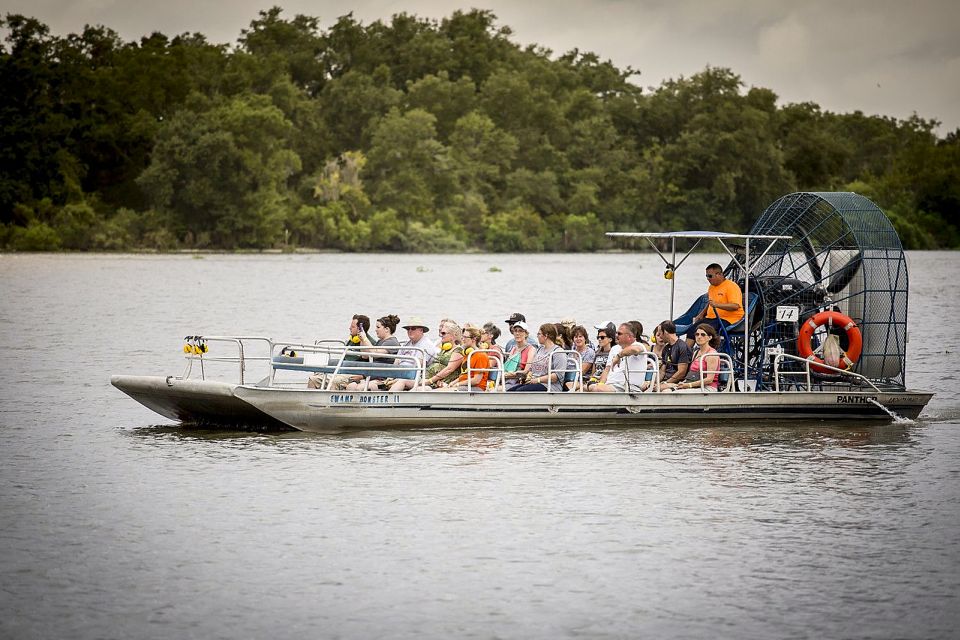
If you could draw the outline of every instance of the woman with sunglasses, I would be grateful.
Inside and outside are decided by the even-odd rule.
[[[446,320],[440,323],[439,334],[438,353],[433,357],[433,362],[427,369],[424,385],[414,390],[426,390],[440,387],[441,383],[452,383],[458,378],[460,367],[464,358],[463,348],[461,344],[462,330],[458,324],[451,320]]]
[[[719,377],[718,373],[720,362],[716,349],[719,345],[719,336],[717,330],[711,324],[701,323],[694,329],[694,339],[696,343],[696,348],[686,377],[682,383],[661,383],[661,391],[674,392],[679,391],[714,392],[718,390]],[[701,381],[701,369],[704,373]]]
[[[598,384],[601,376],[607,365],[615,339],[616,330],[612,323],[608,323],[606,326],[598,327],[598,332],[596,336],[597,342],[597,347],[595,353],[595,358],[589,379],[585,378],[584,383],[584,389],[587,390],[592,386]]]
[[[504,353],[503,348],[496,344],[496,340],[500,337],[501,333],[500,329],[491,321],[484,324],[481,331],[480,348],[491,352],[487,355],[491,358],[497,359],[502,361],[504,357]]]

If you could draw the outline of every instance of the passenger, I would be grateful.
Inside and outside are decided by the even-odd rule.
[[[658,338],[658,344],[663,343],[660,374],[661,384],[661,391],[666,391],[668,385],[672,386],[685,379],[691,365],[692,357],[692,351],[684,340],[680,340],[676,332],[676,327],[672,320],[666,320],[661,323],[660,327],[662,338]]]
[[[514,313],[505,321],[508,326],[508,332],[513,336],[513,327],[519,322],[526,322],[526,319],[524,315],[520,313]],[[510,353],[515,345],[515,340],[512,336],[504,347],[504,352],[508,354]]]
[[[587,330],[581,325],[575,325],[572,330],[573,350],[577,351],[580,355],[582,378],[578,386],[577,380],[565,383],[567,390],[574,390],[578,391],[582,390],[584,382],[588,381],[596,359],[596,352],[589,342]]]
[[[557,338],[556,345],[562,349],[567,350],[572,349],[572,336],[570,330],[561,322],[559,322],[554,324],[557,334]]]
[[[642,334],[642,325],[636,321],[630,321],[620,325],[616,331],[617,345],[612,348],[606,367],[598,383],[589,385],[588,391],[605,392],[624,392],[637,393],[641,391],[644,383],[647,370],[648,359],[646,355],[646,347],[637,341],[637,336]],[[621,351],[631,347],[631,355],[620,357]]]
[[[720,358],[716,354],[716,350],[719,345],[719,334],[712,324],[702,323],[696,327],[694,334],[697,345],[697,349],[694,353],[688,372],[683,382],[668,385],[671,391],[717,392],[718,388],[719,376],[716,372],[719,370]],[[701,381],[701,368],[704,372]]]
[[[437,351],[436,345],[424,335],[430,330],[419,317],[413,317],[403,326],[409,339],[403,343],[402,347],[398,352],[398,356],[408,356],[405,358],[397,357],[397,364],[402,364],[406,366],[416,366],[421,358],[426,357],[425,367],[432,364],[433,358]],[[413,388],[415,384],[415,379],[398,378],[385,380],[382,386],[389,387],[390,392],[405,391]]]
[[[587,390],[590,385],[598,383],[607,365],[615,339],[616,329],[613,323],[605,323],[596,327],[598,330],[596,338],[597,344],[595,358],[589,377],[584,379],[584,390]]]
[[[525,375],[529,372],[536,349],[527,343],[529,335],[529,330],[525,321],[518,321],[513,324],[511,331],[513,335],[514,347],[508,351],[504,366],[504,374],[505,386],[507,390],[519,384],[518,379],[520,374]]]
[[[662,360],[663,353],[666,342],[662,330],[662,323],[655,327],[652,333],[651,346],[650,351]]]
[[[414,390],[425,390],[439,387],[441,382],[450,384],[458,378],[460,365],[464,358],[463,348],[461,344],[462,330],[458,324],[452,321],[447,321],[441,326],[440,335],[441,341],[439,349],[426,373],[428,377],[422,386]]]
[[[502,361],[504,356],[504,350],[495,342],[501,334],[500,330],[492,321],[484,324],[481,333],[481,341],[480,348],[492,351],[488,356]]]
[[[377,320],[375,330],[378,340],[368,351],[372,353],[390,353],[391,357],[370,357],[369,361],[387,364],[394,364],[396,360],[395,355],[400,344],[394,334],[400,319],[395,315],[388,315]],[[363,381],[351,382],[346,386],[346,390],[379,390],[382,383],[387,377],[373,377]],[[365,343],[362,338],[361,344]]]
[[[529,373],[518,378],[519,384],[506,390],[510,392],[524,392],[547,391],[562,391],[563,372],[567,366],[567,358],[557,343],[558,338],[555,324],[549,323],[541,325],[537,336],[540,346],[532,360]]]
[[[444,318],[439,321],[438,326],[438,337],[436,343],[438,349],[442,346],[445,341],[443,336],[444,330],[444,326],[448,323],[456,323],[456,321],[450,318]]]
[[[348,339],[344,343],[345,347],[358,347],[365,341],[368,346],[373,343],[368,333],[370,326],[370,317],[360,314],[354,314],[351,320]],[[363,380],[363,376],[338,374],[333,376],[329,389],[334,390],[343,390],[350,382]],[[314,373],[308,379],[308,389],[318,389],[322,388],[326,375]],[[362,356],[355,354],[348,354],[341,357],[341,362],[351,362],[360,360]]]
[[[742,293],[739,286],[735,282],[725,279],[721,265],[713,263],[706,267],[706,277],[710,284],[708,288],[708,304],[692,320],[691,327],[686,335],[688,346],[693,347],[698,324],[705,322],[719,331],[722,326],[726,327],[738,322],[744,317]]]
[[[554,324],[557,332],[557,346],[561,349],[569,352],[573,350],[573,339],[571,331],[572,327],[567,326],[572,320],[566,319],[562,321]],[[572,353],[566,353],[566,365],[561,376],[561,391],[567,391],[566,380],[568,375],[572,378],[581,365],[577,357]]]
[[[462,339],[462,344],[465,356],[460,367],[460,373],[456,381],[452,383],[440,383],[440,391],[485,391],[487,386],[491,364],[487,353],[480,350],[479,346],[481,335],[481,329],[471,326],[463,330]]]

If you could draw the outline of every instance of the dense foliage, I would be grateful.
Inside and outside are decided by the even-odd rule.
[[[200,33],[168,37],[157,32],[137,43],[125,43],[108,27],[87,27],[82,33],[56,38],[37,20],[12,14],[0,20],[7,44],[0,47],[0,155],[0,247],[17,250],[156,248],[331,248],[347,250],[457,251],[478,248],[494,251],[589,250],[605,246],[604,231],[697,228],[742,231],[778,196],[796,190],[855,190],[875,200],[891,217],[908,247],[960,247],[960,131],[938,140],[934,121],[824,112],[814,103],[779,105],[770,89],[747,88],[733,71],[716,67],[645,91],[631,81],[636,73],[577,50],[558,56],[538,47],[519,47],[489,11],[458,12],[439,22],[402,14],[364,26],[348,14],[323,30],[318,19],[299,15],[288,21],[277,7],[260,13],[233,47],[209,43]]]

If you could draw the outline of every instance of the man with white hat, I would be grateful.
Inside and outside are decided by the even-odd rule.
[[[424,367],[428,366],[437,352],[437,345],[426,337],[429,328],[421,318],[414,316],[402,326],[407,331],[408,340],[403,343],[397,352],[398,356],[412,356],[418,361],[425,356]],[[416,380],[402,378],[396,380],[390,387],[390,391],[405,391],[413,388]],[[415,362],[413,358],[406,358],[402,360],[398,357],[397,364],[412,366]]]

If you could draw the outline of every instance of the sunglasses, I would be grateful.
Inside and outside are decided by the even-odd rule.
[[[596,338],[598,341],[608,339],[610,338],[608,336],[604,334],[605,335],[598,335]]]
[[[698,332],[695,332],[695,336],[699,336],[710,337],[710,334],[703,332]]]
[[[716,273],[712,274],[707,273],[709,274],[705,274],[705,278],[710,279],[718,275],[720,275]]]
[[[444,336],[450,334],[448,333],[450,332],[442,331],[438,333],[440,334],[438,335]]]

